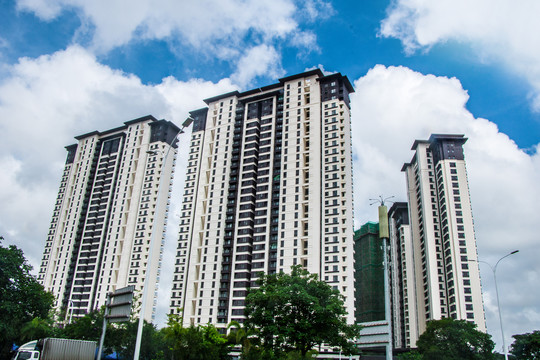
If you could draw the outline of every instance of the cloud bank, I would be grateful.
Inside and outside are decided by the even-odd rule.
[[[523,0],[518,3],[510,0],[442,0],[438,1],[422,0],[394,0],[387,10],[387,17],[381,23],[380,34],[385,37],[392,37],[401,40],[406,52],[411,54],[419,50],[428,51],[434,45],[451,41],[469,45],[473,48],[480,60],[489,63],[502,64],[528,81],[531,87],[531,106],[534,111],[540,112],[540,39],[537,35],[540,31],[540,23],[537,18],[540,11],[540,2],[533,0]]]
[[[74,11],[79,17],[82,24],[73,38],[74,43],[81,45],[98,54],[105,54],[116,48],[143,41],[164,40],[169,44],[171,50],[179,56],[193,49],[202,59],[215,58],[237,65],[235,81],[241,86],[248,86],[253,79],[245,76],[275,75],[284,72],[281,68],[281,57],[277,55],[277,49],[282,46],[293,46],[303,53],[314,50],[318,51],[316,35],[312,32],[303,30],[301,25],[328,18],[334,13],[331,3],[320,0],[214,0],[188,1],[164,0],[132,0],[128,4],[123,1],[40,0],[18,0],[17,7],[19,11],[32,13],[44,21],[51,21],[59,17],[64,11]],[[261,55],[270,55],[262,60],[270,73],[243,70],[241,66],[254,60],[261,60]]]

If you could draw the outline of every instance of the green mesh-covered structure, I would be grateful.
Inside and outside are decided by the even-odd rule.
[[[355,319],[357,323],[385,320],[384,295],[384,278],[382,241],[379,237],[379,223],[368,222],[355,231],[354,237],[355,245],[355,279],[356,283],[355,288]]]

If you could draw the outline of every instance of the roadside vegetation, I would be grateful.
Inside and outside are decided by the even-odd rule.
[[[227,334],[221,334],[214,325],[185,326],[182,317],[178,315],[170,315],[166,326],[160,330],[150,323],[144,323],[140,359],[155,360],[229,360],[231,351],[239,354],[242,360],[293,360],[314,359],[322,345],[341,352],[345,356],[357,353],[354,343],[359,334],[360,326],[346,324],[346,313],[342,296],[339,292],[298,266],[294,266],[290,274],[261,275],[258,287],[251,290],[246,298],[245,309],[245,320],[242,324],[233,321],[228,325]],[[56,314],[52,311],[54,300],[53,295],[45,290],[31,274],[32,267],[28,263],[22,251],[15,246],[4,247],[0,236],[0,359],[10,359],[12,345],[21,345],[26,342],[49,337],[89,340],[99,342],[102,330],[104,309],[92,312],[67,324],[65,314]],[[502,355],[494,353],[494,345],[490,335],[477,330],[475,325],[463,320],[442,319],[429,322],[426,331],[419,337],[416,350],[398,355],[401,360],[486,360],[499,359]],[[133,318],[127,323],[108,324],[104,347],[104,354],[115,354],[121,359],[133,359],[138,320]],[[510,347],[511,358],[518,360],[540,360],[540,330],[514,336],[514,342]]]

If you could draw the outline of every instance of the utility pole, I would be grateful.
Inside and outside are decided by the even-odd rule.
[[[380,195],[378,199],[369,199],[373,201],[371,204],[379,203],[378,211],[379,219],[379,237],[382,241],[383,245],[383,252],[384,284],[385,315],[385,319],[388,327],[387,332],[388,337],[386,345],[386,360],[392,360],[393,356],[392,343],[392,333],[390,301],[389,272],[387,244],[389,239],[388,211],[384,201],[391,199],[393,197],[384,198]]]

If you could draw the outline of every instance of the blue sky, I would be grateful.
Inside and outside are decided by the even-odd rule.
[[[23,249],[34,267],[38,269],[65,156],[64,146],[73,143],[76,135],[118,126],[125,121],[148,114],[181,123],[188,111],[204,106],[202,99],[235,89],[243,90],[276,82],[278,78],[315,67],[347,75],[357,90],[351,97],[355,185],[355,223],[359,225],[377,216],[367,199],[386,193],[405,201],[405,185],[401,165],[413,156],[409,149],[415,139],[427,139],[432,132],[461,132],[470,139],[465,146],[478,247],[479,258],[492,263],[517,247],[522,251],[502,263],[499,277],[507,336],[540,328],[539,288],[540,269],[537,260],[540,250],[537,232],[540,171],[540,47],[539,2],[524,0],[517,5],[509,0],[395,0],[391,1],[251,0],[150,1],[146,0],[119,1],[21,0],[0,2],[0,110],[0,203],[12,205],[0,208],[0,234]],[[481,265],[488,330],[500,344],[493,283],[489,270]],[[180,153],[176,174],[172,212],[178,202],[183,184],[185,159]],[[170,216],[167,249],[174,249],[176,231],[175,216]],[[160,298],[168,299],[167,253],[166,249]],[[168,301],[157,304],[163,314]],[[523,289],[532,289],[526,295],[520,294]]]

